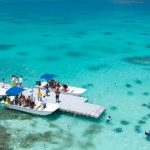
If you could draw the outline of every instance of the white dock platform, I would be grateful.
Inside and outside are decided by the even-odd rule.
[[[78,96],[75,96],[61,93],[59,99],[62,102],[58,103],[60,104],[59,110],[60,108],[60,111],[71,113],[79,115],[88,116],[86,117],[96,118],[96,119],[98,118],[105,112],[106,108],[102,106],[94,104],[87,103],[87,98],[82,97]],[[50,96],[46,97],[47,103],[56,103],[55,98],[55,94],[52,90],[50,93]],[[37,87],[36,89],[35,87],[34,92],[35,99],[37,99]],[[26,94],[30,93],[29,92],[29,89],[24,92]],[[45,92],[46,91],[42,90],[44,96],[45,93]]]
[[[59,106],[60,111],[71,113],[79,115],[81,115],[93,118],[98,118],[105,112],[106,108],[102,106],[94,104],[87,103],[87,98],[82,97],[78,96],[75,96],[61,93],[59,97],[59,99],[61,102],[59,103],[60,107]],[[55,98],[55,94],[52,90],[50,93],[50,96],[46,97],[47,104],[50,103],[56,103]],[[34,88],[34,99],[37,100],[37,95],[38,89],[36,88]],[[23,92],[24,95],[29,95],[31,89],[28,89]],[[10,88],[11,86],[7,84],[6,86],[5,84],[5,88]],[[42,90],[42,94],[45,95],[45,90]],[[0,85],[1,87],[1,82]]]

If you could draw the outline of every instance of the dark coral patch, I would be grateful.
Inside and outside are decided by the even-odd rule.
[[[81,31],[76,33],[75,32],[75,37],[80,38],[82,38],[87,35],[87,32]]]
[[[23,113],[19,113],[16,111],[11,111],[7,109],[3,108],[0,108],[0,112],[1,116],[0,114],[0,120],[32,120],[32,116],[28,114]]]
[[[142,120],[139,120],[138,123],[141,124],[145,124],[146,122]]]
[[[142,119],[143,120],[147,120],[147,117],[143,116]]]
[[[141,130],[141,126],[137,125],[135,127],[135,132],[137,133],[141,133],[142,131]]]
[[[67,132],[61,129],[62,130],[58,130],[55,132],[51,131],[47,131],[42,133],[32,133],[28,134],[21,139],[20,146],[21,147],[25,149],[27,149],[31,148],[34,144],[34,143],[41,142],[46,142],[48,143],[57,145],[61,143],[64,143],[65,147],[64,145],[65,148],[71,147],[71,146],[73,143],[73,137],[71,133],[69,132]]]
[[[146,48],[150,49],[150,44],[146,44],[145,47]]]
[[[115,133],[119,133],[123,132],[123,129],[121,128],[117,128],[113,130]]]
[[[143,94],[144,96],[148,96],[150,94],[148,92],[144,92]]]
[[[147,107],[147,104],[143,103],[142,105],[143,107]]]
[[[12,48],[16,46],[12,44],[11,44],[0,44],[0,51],[10,50]]]
[[[90,66],[87,68],[91,71],[96,71],[100,70],[100,66],[98,65],[96,66]]]
[[[148,141],[150,141],[150,136],[147,136],[146,139]]]
[[[134,42],[131,42],[129,41],[125,43],[128,45],[134,45]]]
[[[86,88],[93,87],[95,85],[92,83],[88,83],[84,85],[81,87]]]
[[[109,36],[115,34],[112,32],[104,32],[105,35]]]
[[[91,139],[90,139],[85,142],[78,141],[77,143],[79,147],[79,149],[84,149],[82,150],[89,149],[95,149],[95,146]]]
[[[50,37],[52,35],[48,33],[46,33],[41,36],[46,37]]]
[[[75,58],[84,56],[83,53],[78,52],[74,51],[68,51],[66,54],[70,57],[71,57]]]
[[[142,81],[140,80],[135,80],[135,83],[139,85],[143,84],[142,83]]]
[[[99,71],[101,69],[108,68],[110,66],[103,64],[99,65],[97,65],[89,66],[88,69],[90,71]]]
[[[131,88],[133,86],[130,84],[126,84],[126,86],[127,88]]]
[[[110,106],[110,110],[114,111],[118,109],[116,106]]]
[[[150,118],[150,114],[147,114],[146,117]]]
[[[134,92],[130,91],[126,94],[128,94],[130,96],[134,95]]]
[[[100,131],[101,133],[102,128],[103,127],[97,124],[93,124],[91,125],[83,132],[83,136],[87,137],[85,136],[91,136],[99,133]]]
[[[20,52],[18,53],[17,54],[17,55],[24,56],[28,55],[28,53],[26,52]]]
[[[129,57],[122,60],[126,62],[127,62],[131,64],[135,64],[145,66],[150,66],[150,56],[147,56],[143,57]]]
[[[142,34],[140,35],[149,36],[150,34],[146,32],[142,32],[144,33],[140,33]]]
[[[130,122],[125,120],[121,120],[120,123],[121,125],[125,125],[126,126],[130,124]]]
[[[0,150],[12,150],[12,148],[10,148],[10,144],[9,144],[11,137],[11,135],[12,134],[8,133],[7,128],[1,125],[0,126]]]

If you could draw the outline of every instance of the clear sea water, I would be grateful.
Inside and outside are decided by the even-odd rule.
[[[25,86],[31,86],[35,85],[35,81],[39,79],[42,74],[47,72],[57,74],[59,80],[70,85],[88,88],[86,95],[89,99],[89,102],[99,104],[107,107],[107,111],[100,119],[96,120],[72,115],[65,113],[57,112],[47,117],[42,117],[34,116],[18,112],[6,110],[1,106],[0,109],[0,150],[7,150],[11,149],[18,150],[51,150],[112,150],[112,148],[116,150],[148,150],[150,146],[150,140],[145,137],[144,132],[150,129],[150,4],[149,0],[52,0],[0,0],[0,79],[4,77],[7,82],[10,82],[10,76],[14,74],[23,76]],[[105,120],[108,115],[112,115],[112,121],[108,124]]]

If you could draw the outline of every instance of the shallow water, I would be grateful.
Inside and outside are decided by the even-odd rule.
[[[90,102],[106,106],[108,111],[98,120],[89,119],[64,113],[57,112],[47,117],[39,117],[8,110],[4,110],[1,105],[0,112],[0,124],[3,132],[0,132],[0,141],[1,149],[17,149],[21,150],[26,149],[32,150],[51,149],[67,149],[75,150],[79,149],[100,150],[98,149],[111,150],[113,146],[117,150],[122,150],[130,148],[130,150],[147,150],[150,145],[150,140],[145,138],[144,131],[149,129],[150,117],[150,93],[149,89],[150,81],[150,10],[150,4],[148,0],[102,0],[100,1],[96,0],[92,1],[88,0],[35,0],[13,0],[0,0],[0,68],[0,77],[5,79],[9,83],[11,74],[22,75],[26,86],[33,86],[43,73],[47,72],[57,74],[59,80],[73,86],[86,87],[88,90],[86,94]],[[112,115],[112,123],[108,124],[105,121],[107,115]]]

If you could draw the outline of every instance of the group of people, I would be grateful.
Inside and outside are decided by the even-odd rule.
[[[22,76],[18,77],[19,76],[12,75],[11,80],[11,85],[14,86],[18,86],[22,87],[23,85],[23,80]],[[3,77],[2,82],[2,88],[5,88],[5,79]]]
[[[60,91],[60,87],[62,87],[61,91],[67,92],[68,90],[68,86],[66,84],[62,84],[62,86],[58,80],[56,83],[56,81],[52,79],[53,80],[49,81],[47,85],[51,88],[54,89],[59,89]]]
[[[42,91],[39,87],[37,95],[38,97],[38,101],[45,101],[46,97],[50,96],[50,90],[48,85],[46,85],[45,88],[46,92],[44,96],[42,92]],[[55,95],[56,101],[56,103],[59,103],[60,102],[59,97],[60,93],[59,88],[56,88],[55,91],[56,97]]]
[[[22,76],[18,77],[19,76],[12,75],[11,80],[11,85],[14,86],[18,86],[22,87],[23,85],[23,80]]]

